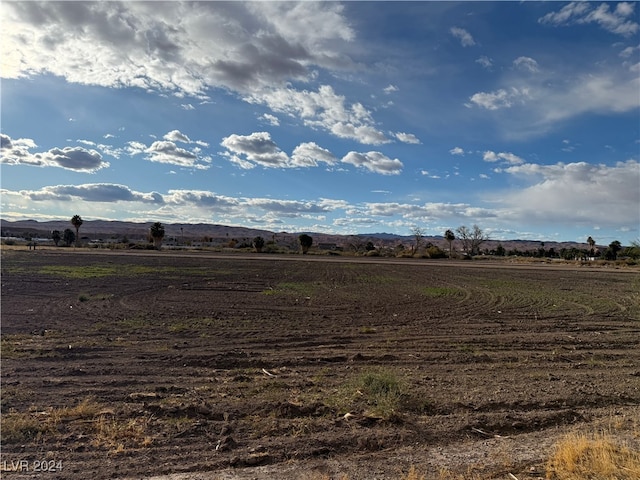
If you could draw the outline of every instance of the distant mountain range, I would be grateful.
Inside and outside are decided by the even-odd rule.
[[[342,235],[313,232],[274,232],[266,230],[215,224],[201,224],[176,223],[174,224],[163,224],[165,228],[165,238],[174,238],[180,241],[198,241],[230,239],[241,241],[250,241],[257,236],[261,236],[267,241],[275,240],[279,243],[295,243],[300,234],[305,233],[313,237],[315,245],[322,244],[332,244],[346,248],[350,245],[371,242],[377,246],[395,246],[401,243],[408,246],[415,242],[412,235],[399,235],[387,233],[374,233],[351,235]],[[106,241],[126,237],[131,241],[146,240],[149,229],[153,222],[141,223],[114,221],[93,220],[84,222],[80,229],[80,236],[85,239]],[[0,228],[3,237],[20,237],[26,234],[47,239],[53,230],[63,231],[68,228],[75,230],[69,221],[39,221],[31,220],[9,221],[0,218]],[[557,252],[564,248],[588,248],[588,243],[516,240],[490,240],[484,243],[482,248],[494,249],[500,244],[507,250],[517,250],[521,251],[538,250],[543,242],[546,249],[554,248]],[[430,242],[443,248],[448,246],[446,240],[441,236],[424,236],[423,242]],[[607,247],[595,246],[601,250]]]

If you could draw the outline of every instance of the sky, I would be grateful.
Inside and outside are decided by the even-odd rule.
[[[384,232],[409,235],[416,226],[427,235],[442,235],[446,229],[477,225],[491,238],[584,242],[590,235],[603,246],[616,239],[626,245],[640,237],[640,6],[635,2],[228,2],[63,2],[3,1],[0,5],[1,118],[0,205],[2,219],[69,219],[77,213],[85,220],[223,224],[279,231],[347,234]]]

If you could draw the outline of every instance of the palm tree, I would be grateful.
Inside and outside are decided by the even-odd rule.
[[[62,237],[61,233],[57,230],[53,230],[51,234],[51,237],[54,242],[55,246],[57,247]]]
[[[302,248],[302,253],[306,255],[308,251],[311,246],[313,241],[312,237],[306,234],[301,234],[299,237],[299,241]]]
[[[79,236],[79,229],[83,222],[82,218],[78,215],[74,215],[71,220],[71,224],[75,227],[76,232],[75,245],[78,246],[80,237]]]
[[[444,235],[444,236],[447,241],[448,241],[449,245],[449,258],[453,257],[452,256],[452,243],[455,239],[456,238],[454,233],[451,229],[447,229]]]
[[[162,242],[165,235],[165,230],[163,225],[159,222],[155,222],[150,228],[150,234],[154,244],[155,248],[159,250],[161,249]]]
[[[257,253],[261,253],[265,243],[264,239],[260,236],[258,236],[253,239],[253,244],[255,248]]]

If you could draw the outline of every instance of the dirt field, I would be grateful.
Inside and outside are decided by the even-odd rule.
[[[100,253],[53,249],[33,251],[2,250],[2,478],[93,479],[132,478],[187,473],[168,477],[198,479],[301,478],[398,479],[413,466],[428,478],[545,478],[545,461],[555,441],[566,431],[604,429],[634,448],[640,447],[640,272],[636,270],[540,265],[530,266],[468,262],[350,259],[307,256],[216,256],[204,254]]]

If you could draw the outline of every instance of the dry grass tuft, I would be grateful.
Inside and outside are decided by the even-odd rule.
[[[640,451],[632,449],[623,443],[615,441],[610,435],[604,434],[587,435],[581,434],[572,434],[567,436],[558,443],[547,464],[547,479],[554,480],[636,480],[640,478]]]
[[[78,434],[92,436],[92,445],[105,447],[116,453],[123,451],[127,448],[146,447],[152,443],[152,439],[147,433],[149,425],[148,419],[118,419],[112,409],[107,408],[91,398],[86,398],[74,406],[67,406],[42,410],[33,408],[24,412],[11,411],[2,415],[2,422],[1,437],[2,443],[11,444],[33,441],[39,442],[46,439],[52,441],[56,438],[74,432]]]
[[[144,419],[134,418],[126,420],[119,420],[105,416],[101,416],[94,422],[95,437],[92,443],[95,446],[103,446],[108,448],[114,453],[120,453],[126,450],[127,447],[148,447],[152,442],[152,438],[147,435],[148,425],[148,420]]]

